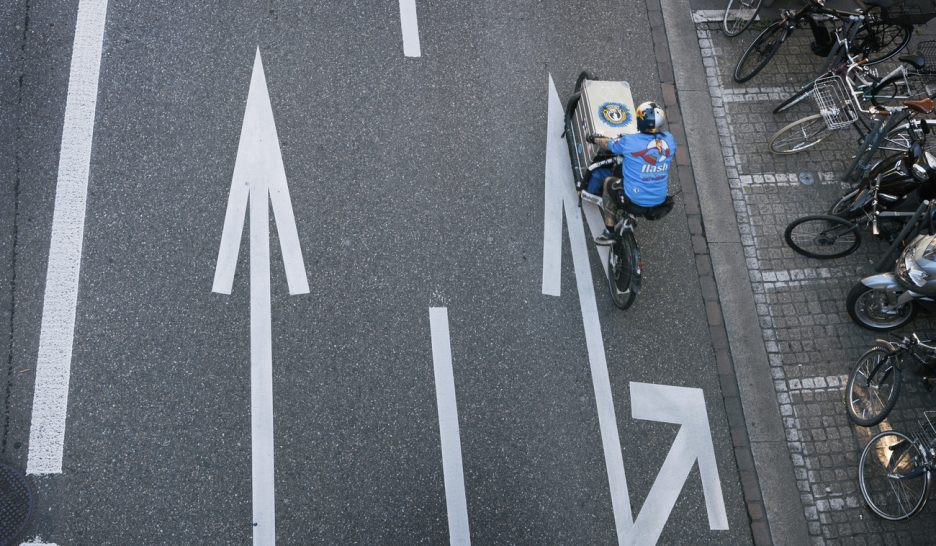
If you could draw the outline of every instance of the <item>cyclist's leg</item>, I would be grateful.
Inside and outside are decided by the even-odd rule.
[[[623,188],[620,178],[614,177],[608,177],[604,180],[602,196],[603,219],[606,227],[609,231],[613,231],[616,218],[616,214]]]

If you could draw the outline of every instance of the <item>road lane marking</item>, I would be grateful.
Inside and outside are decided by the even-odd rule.
[[[256,53],[222,234],[212,291],[230,295],[248,204],[250,213],[249,236],[251,368],[251,441],[253,524],[253,543],[257,545],[275,545],[275,502],[272,370],[271,293],[269,210],[272,201],[275,222],[280,239],[290,294],[309,293],[308,284],[271,105],[259,48]]]
[[[71,365],[90,164],[103,40],[108,0],[80,0],[78,10],[70,70],[59,162],[36,372],[30,432],[27,474],[61,474]]]
[[[703,389],[630,382],[632,415],[634,419],[657,421],[681,425],[676,437],[634,523],[634,527],[630,539],[632,544],[656,544],[692,469],[697,463],[702,483],[710,530],[725,530],[729,528],[704,396]]]
[[[421,51],[419,37],[416,4],[416,0],[399,0],[400,14],[404,51],[405,57],[421,57]]]
[[[553,101],[553,93],[559,101],[554,82],[549,75],[549,101],[550,105],[548,125],[544,176],[545,190],[542,294],[556,296],[561,294],[562,229],[563,223],[562,204],[566,189],[574,187],[574,180],[566,141],[561,136],[564,130],[564,111],[560,103],[557,117]],[[587,203],[582,206],[592,239],[604,230],[604,223],[599,209]],[[607,277],[607,264],[610,247],[600,245],[597,249],[603,269]]]
[[[549,80],[547,135],[546,199],[560,199],[564,207],[586,340],[587,350],[596,404],[618,542],[626,544],[633,526],[633,520],[605,353],[582,217],[572,179],[570,160],[567,147],[557,136],[563,133],[563,108],[551,76]],[[547,271],[544,257],[544,294],[546,294],[547,276],[551,278],[549,287],[559,294],[558,281],[554,287],[551,282],[562,272]],[[543,252],[561,252],[561,243]],[[558,270],[558,260],[554,259],[549,263]],[[546,222],[555,221],[547,217]]]
[[[430,308],[430,327],[432,343],[433,362],[443,464],[443,469],[450,541],[451,545],[470,545],[470,538],[463,470],[462,454],[459,431],[447,308]]]

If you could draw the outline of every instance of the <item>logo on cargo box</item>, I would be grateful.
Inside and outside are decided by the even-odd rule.
[[[628,125],[632,120],[632,115],[629,109],[623,104],[616,102],[606,102],[599,107],[598,112],[602,119],[608,124],[614,127],[620,127]]]

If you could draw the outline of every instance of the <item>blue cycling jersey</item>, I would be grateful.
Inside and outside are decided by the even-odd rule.
[[[668,190],[668,170],[676,152],[676,141],[670,133],[664,132],[656,134],[635,133],[623,135],[610,141],[608,145],[609,152],[623,156],[623,185],[626,196],[636,205],[647,207],[659,205],[665,200]]]

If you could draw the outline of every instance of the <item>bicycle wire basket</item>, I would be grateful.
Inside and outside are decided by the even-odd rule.
[[[833,130],[849,126],[858,119],[857,113],[852,104],[852,95],[847,89],[845,81],[839,75],[829,75],[816,80],[812,95],[828,128]]]
[[[921,74],[931,76],[936,75],[936,40],[930,40],[917,43],[916,51],[923,56],[925,64],[918,72]]]
[[[884,23],[904,25],[924,25],[936,16],[936,0],[899,0],[901,1],[892,2],[887,6],[881,8],[881,19]]]
[[[919,428],[916,439],[920,442],[925,445],[929,452],[932,453],[936,450],[936,410],[928,410],[923,412],[923,419],[918,420]]]

